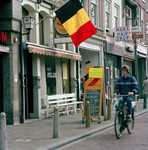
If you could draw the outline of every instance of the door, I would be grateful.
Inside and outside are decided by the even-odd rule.
[[[24,53],[24,89],[25,105],[25,119],[29,119],[30,117],[29,118],[29,113],[33,113],[33,87],[32,72],[32,54],[27,51],[25,52]]]

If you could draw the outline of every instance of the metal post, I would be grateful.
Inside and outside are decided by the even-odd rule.
[[[23,54],[22,39],[22,20],[20,20],[20,56],[21,70],[21,123],[24,123],[24,74],[23,65],[24,67],[23,60]]]
[[[3,111],[0,115],[0,150],[8,150],[7,139],[6,125],[6,115]]]
[[[90,112],[90,104],[88,100],[86,103],[86,127],[90,127],[91,125]]]
[[[137,52],[137,46],[136,39],[134,39],[134,41],[135,47],[134,45],[135,51],[135,77],[137,81],[138,84],[138,65]]]
[[[144,93],[144,97],[143,108],[146,108],[147,101],[146,98],[146,93]]]
[[[137,111],[137,95],[135,95],[135,101],[136,103],[135,107],[135,111]]]
[[[57,107],[54,107],[54,117],[53,130],[53,138],[59,138],[60,134],[59,133],[59,111]]]
[[[110,120],[111,118],[111,99],[108,99],[107,111],[108,111],[107,115],[107,119]]]

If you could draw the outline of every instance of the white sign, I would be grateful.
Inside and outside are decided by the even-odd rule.
[[[132,37],[131,26],[125,26],[123,27],[116,27],[114,28],[115,34],[115,38],[114,36],[115,41],[127,41],[132,40]]]
[[[132,27],[132,33],[136,33],[141,32],[141,27]]]

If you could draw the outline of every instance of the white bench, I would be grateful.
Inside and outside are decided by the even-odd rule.
[[[53,95],[49,96],[47,95],[46,111],[46,118],[48,118],[49,114],[48,112],[50,108],[55,107],[60,107],[64,106],[65,107],[65,111],[67,115],[69,115],[69,111],[70,111],[68,108],[69,105],[72,105],[73,106],[73,110],[76,115],[77,108],[77,104],[81,104],[81,108],[83,109],[83,101],[76,101],[76,98],[75,93],[69,93],[69,94]]]

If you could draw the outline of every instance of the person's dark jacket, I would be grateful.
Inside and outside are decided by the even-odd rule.
[[[128,75],[127,77],[121,76],[123,77],[121,77],[117,80],[116,87],[114,93],[118,93],[116,94],[120,93],[121,95],[125,95],[129,93],[127,92],[134,92],[134,94],[139,94],[139,88],[137,82],[133,77]]]

